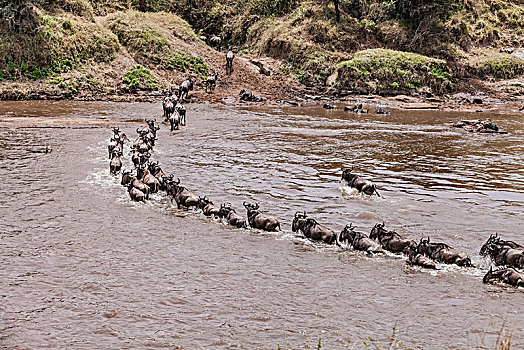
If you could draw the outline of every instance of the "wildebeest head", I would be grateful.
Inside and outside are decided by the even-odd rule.
[[[429,236],[427,239],[421,238],[421,239],[417,247],[417,251],[418,253],[427,255],[428,252],[429,254],[429,250],[430,244],[429,246],[430,240]]]
[[[203,210],[208,204],[213,204],[211,200],[209,200],[206,196],[202,197],[199,196],[198,203],[198,207]]]
[[[344,180],[348,182],[349,183],[353,180],[359,176],[353,173],[352,174],[353,168],[353,167],[350,169],[346,169],[342,168],[342,180]]]
[[[256,211],[258,211],[259,207],[258,203],[255,202],[255,204],[250,204],[246,202],[242,203],[248,212],[248,216],[249,216],[249,212]]]
[[[218,216],[222,218],[228,217],[226,216],[232,211],[234,211],[235,210],[231,208],[231,204],[221,204],[219,211],[219,212]]]
[[[307,215],[305,211],[303,213],[299,212],[296,212],[292,223],[292,232],[296,232],[299,230],[303,230],[306,221]]]
[[[491,234],[487,241],[483,244],[480,250],[479,254],[482,256],[486,256],[488,253],[492,244],[495,244],[500,241],[500,239],[497,234]]]
[[[488,283],[494,280],[498,280],[497,276],[494,275],[492,267],[490,267],[490,269],[483,278],[483,282],[486,283]]]
[[[128,170],[124,170],[123,169],[122,174],[121,184],[124,185],[124,186],[129,184],[132,180],[132,171]]]
[[[356,233],[354,230],[356,228],[352,226],[352,223],[348,224],[350,225],[346,225],[340,234],[338,239],[339,239],[340,242],[348,241],[347,242],[352,245],[356,235]]]
[[[377,223],[373,228],[370,233],[370,238],[375,240],[378,239],[378,240],[387,233],[387,230],[385,228],[385,222],[381,223]]]

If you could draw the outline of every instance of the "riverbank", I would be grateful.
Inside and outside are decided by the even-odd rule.
[[[268,77],[258,77],[258,85],[248,83],[240,85],[239,81],[245,81],[245,73],[238,73],[239,77],[230,81],[219,81],[216,90],[212,93],[207,93],[202,83],[198,82],[194,90],[189,94],[188,103],[221,103],[231,105],[276,105],[280,104],[286,106],[330,103],[343,109],[345,105],[362,104],[370,109],[383,107],[407,110],[451,110],[475,112],[483,112],[503,109],[524,112],[524,96],[510,96],[501,90],[492,90],[491,93],[481,92],[474,93],[458,92],[441,96],[416,96],[402,95],[390,96],[368,95],[350,95],[342,96],[322,93],[321,91],[308,89],[290,84],[283,84],[277,85],[278,76]],[[130,102],[144,102],[159,103],[164,95],[164,91],[141,91],[125,93],[112,91],[106,93],[98,91],[86,90],[80,90],[75,95],[62,88],[54,87],[42,82],[25,81],[27,82],[0,82],[0,100],[7,101],[36,101],[40,100],[57,101],[65,100],[80,101]],[[263,102],[239,102],[238,93],[241,89],[236,86],[242,86],[251,89],[254,93],[263,96]],[[499,83],[499,86],[506,86],[512,82]],[[249,67],[249,62],[242,63]]]
[[[514,8],[511,16],[507,13],[508,3],[500,2],[496,19],[488,19],[505,31],[497,37],[491,37],[489,46],[481,40],[484,30],[467,32],[459,43],[441,36],[440,51],[434,53],[425,44],[417,50],[406,44],[412,34],[409,27],[396,27],[396,34],[390,39],[406,39],[393,45],[383,38],[390,36],[399,19],[377,22],[357,18],[368,15],[364,10],[359,16],[343,6],[340,22],[334,20],[333,8],[303,0],[283,11],[252,18],[244,24],[238,22],[245,14],[241,8],[232,8],[227,21],[203,28],[204,24],[183,13],[153,12],[159,9],[139,11],[132,6],[106,7],[84,1],[80,7],[60,5],[32,9],[36,27],[33,31],[10,30],[0,35],[0,48],[9,53],[0,64],[0,100],[59,100],[155,102],[190,76],[196,83],[189,102],[233,103],[241,89],[249,89],[269,103],[276,101],[350,103],[356,100],[371,103],[392,105],[397,108],[464,108],[470,110],[484,110],[498,104],[524,105],[524,52],[517,39],[524,26],[519,16],[520,6]],[[196,33],[209,35],[210,31],[220,32],[224,39],[223,47],[211,47]],[[233,45],[236,56],[233,62],[233,72],[228,75],[225,69],[226,45]],[[455,17],[475,12],[482,19],[490,13],[481,10],[481,1],[468,10],[456,10]],[[213,93],[205,93],[205,79],[214,73],[218,73],[217,88]],[[508,18],[517,18],[509,28],[499,17],[504,15]],[[459,23],[472,25],[474,20],[460,17]],[[244,37],[238,36],[239,27],[244,28]]]

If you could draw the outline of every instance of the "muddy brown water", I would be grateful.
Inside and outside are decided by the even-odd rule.
[[[156,195],[146,204],[132,203],[117,179],[109,175],[107,149],[111,126],[117,125],[132,138],[144,117],[160,116],[160,104],[134,104],[62,102],[0,102],[0,258],[0,348],[136,349],[141,348],[232,349],[318,348],[319,338],[324,349],[364,349],[364,342],[387,345],[395,323],[398,339],[412,349],[492,349],[503,323],[507,332],[512,332],[512,348],[524,348],[524,290],[481,283],[489,263],[477,254],[481,245],[492,233],[524,243],[524,116],[512,110],[480,114],[427,111],[395,111],[389,116],[349,114],[339,110],[327,111],[315,106],[246,108],[205,104],[188,106],[188,127],[171,134],[163,124],[152,157],[196,194],[208,196],[217,204],[230,202],[243,215],[242,201],[258,202],[261,209],[281,219],[283,232],[276,234],[231,228],[195,212],[178,211],[164,195]],[[439,265],[438,272],[409,267],[403,259],[393,256],[371,256],[309,242],[290,233],[292,215],[301,210],[337,231],[350,222],[366,234],[378,221],[416,240],[427,236],[468,252],[478,269]],[[354,166],[355,172],[375,181],[383,198],[354,195],[339,183],[341,167]],[[449,127],[460,118],[490,117],[509,135],[475,135]],[[50,154],[32,153],[48,145],[53,149]]]

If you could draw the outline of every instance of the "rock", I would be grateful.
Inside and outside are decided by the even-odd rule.
[[[326,80],[326,84],[327,86],[331,86],[335,85],[336,81],[338,77],[338,71],[336,71],[330,75]]]
[[[313,95],[305,94],[305,98],[307,99],[314,100],[320,100],[321,98],[321,96],[315,95]]]
[[[259,74],[263,74],[262,73],[259,67],[255,65],[248,60],[244,58],[240,57],[237,58],[237,60],[243,63],[244,63],[245,67],[255,73]]]
[[[387,110],[383,108],[380,108],[376,110],[375,113],[376,114],[386,115],[390,115],[391,113]]]
[[[288,104],[294,106],[299,106],[299,103],[294,101],[278,100],[277,99],[276,103],[284,104]]]
[[[502,53],[512,54],[515,50],[514,48],[501,48],[500,51]]]
[[[475,104],[482,104],[483,102],[483,100],[481,98],[477,97],[476,97],[472,99],[472,103]]]
[[[419,102],[419,99],[410,96],[404,95],[399,95],[394,97],[394,99],[397,101],[408,103],[414,103]]]
[[[231,96],[223,98],[222,98],[221,102],[225,104],[235,104],[237,102],[236,98],[235,98]]]
[[[262,59],[251,59],[250,61],[251,63],[259,68],[260,73],[265,75],[268,76],[272,75],[272,71],[268,64]]]
[[[524,49],[520,49],[515,51],[511,54],[515,57],[521,60],[524,60]]]
[[[438,109],[438,106],[427,103],[406,103],[399,106],[402,108],[405,109]]]

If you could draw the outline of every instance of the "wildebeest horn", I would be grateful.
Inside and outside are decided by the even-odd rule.
[[[254,209],[257,210],[259,209],[259,206],[257,202],[255,202]]]
[[[249,210],[248,207],[250,207],[250,204],[246,202],[243,202],[243,206],[247,209]]]

